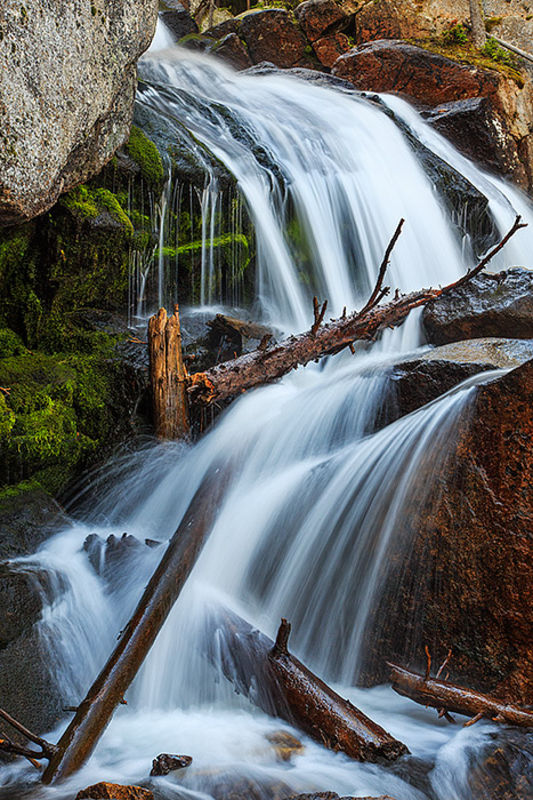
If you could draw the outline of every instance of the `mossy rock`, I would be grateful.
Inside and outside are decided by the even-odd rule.
[[[156,146],[143,132],[139,127],[133,125],[131,129],[130,136],[125,149],[129,155],[140,168],[143,177],[152,188],[160,188],[164,180],[165,173],[161,156]]]

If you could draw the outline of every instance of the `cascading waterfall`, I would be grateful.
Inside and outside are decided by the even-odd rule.
[[[89,485],[90,506],[80,521],[53,537],[37,555],[23,560],[25,568],[47,569],[52,577],[52,600],[48,599],[40,628],[68,704],[78,703],[103,663],[161,553],[161,548],[141,550],[135,563],[109,580],[97,575],[82,546],[87,536],[127,533],[164,542],[174,531],[195,492],[214,463],[232,475],[207,546],[128,695],[128,707],[119,709],[90,762],[76,778],[76,787],[104,779],[133,783],[147,775],[151,759],[160,752],[187,752],[195,758],[191,768],[158,784],[165,797],[210,797],[237,776],[248,781],[243,797],[282,783],[294,793],[330,789],[342,795],[390,794],[399,800],[423,800],[429,795],[388,769],[353,762],[305,739],[305,752],[288,765],[278,763],[265,735],[289,726],[263,716],[233,691],[201,656],[204,615],[212,603],[223,601],[273,636],[281,614],[293,620],[295,651],[414,752],[435,764],[426,779],[438,800],[468,799],[467,763],[491,734],[488,723],[459,733],[382,687],[366,690],[354,688],[360,657],[360,645],[370,609],[378,597],[389,545],[411,504],[421,503],[432,474],[445,461],[459,418],[468,413],[478,377],[432,403],[376,431],[376,420],[387,397],[391,364],[420,346],[418,316],[414,313],[399,330],[387,332],[378,343],[309,367],[240,399],[196,445],[161,444],[110,464],[96,501]],[[256,229],[259,313],[287,332],[309,327],[313,293],[329,300],[332,314],[359,305],[373,282],[386,245],[400,217],[408,220],[392,259],[389,282],[403,290],[447,282],[463,272],[468,255],[415,156],[395,124],[379,108],[356,95],[280,74],[239,75],[210,59],[174,50],[145,58],[139,102],[177,121],[232,172]],[[482,174],[425,127],[403,102],[386,100],[426,142],[488,193],[499,225],[517,208],[532,219],[527,203],[513,191]],[[19,763],[0,773],[8,793],[27,775]],[[207,255],[203,271],[201,302],[209,302],[214,267]],[[72,797],[73,781],[33,797]],[[169,188],[171,204],[193,202],[186,194]],[[516,240],[513,258],[524,260],[527,253]],[[206,210],[206,236],[214,239],[213,225]]]

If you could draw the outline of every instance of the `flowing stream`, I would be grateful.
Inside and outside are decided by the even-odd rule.
[[[229,476],[228,488],[205,550],[140,672],[86,767],[60,788],[29,787],[31,768],[17,762],[0,773],[6,797],[72,798],[80,787],[101,780],[132,783],[146,780],[152,760],[160,751],[193,755],[193,766],[154,783],[164,798],[222,798],[228,796],[270,798],[320,789],[353,796],[389,794],[398,800],[469,800],[468,777],[473,758],[491,738],[494,728],[485,722],[465,730],[394,694],[390,687],[357,688],[362,639],[371,610],[379,599],[390,549],[402,521],[424,498],[452,448],[458,420],[468,414],[480,378],[472,379],[430,404],[381,428],[375,424],[389,399],[391,366],[422,346],[418,313],[397,330],[387,332],[380,341],[299,371],[234,403],[208,434],[195,445],[155,444],[109,464],[96,496],[88,485],[89,507],[23,564],[50,572],[52,585],[40,625],[53,672],[63,687],[65,705],[77,705],[105,661],[165,546],[145,547],[145,538],[162,543],[171,536],[203,478],[215,467]],[[385,247],[401,216],[407,223],[392,257],[388,282],[402,290],[446,283],[463,273],[472,256],[401,131],[379,106],[354,93],[281,74],[238,75],[216,61],[176,49],[149,53],[143,62],[139,102],[167,116],[202,143],[233,174],[256,229],[258,314],[288,333],[310,327],[313,293],[328,300],[332,316],[361,304],[372,287]],[[267,736],[291,726],[266,716],[238,695],[202,654],[206,612],[221,601],[274,637],[281,615],[294,623],[292,650],[412,750],[406,766],[389,768],[359,763],[329,751],[294,731],[306,749],[281,763]],[[392,97],[385,101],[430,148],[459,169],[490,198],[493,216],[502,230],[512,221],[516,209],[533,221],[527,202],[515,191],[480,172],[425,126],[406,104]],[[88,536],[119,536],[125,531],[140,541],[123,566],[106,573],[104,560],[89,559],[83,545]],[[297,220],[306,242],[309,266],[305,274],[285,231],[289,213]],[[511,263],[525,263],[529,232],[512,244]]]

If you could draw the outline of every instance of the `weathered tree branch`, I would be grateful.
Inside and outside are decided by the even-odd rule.
[[[533,727],[533,712],[457,685],[447,681],[420,675],[393,664],[388,664],[391,670],[392,688],[398,693],[409,698],[422,705],[434,707],[439,710],[439,715],[448,718],[450,712],[473,717],[466,725],[471,725],[483,718],[523,727]],[[448,654],[445,664],[450,659]]]
[[[288,651],[289,623],[283,619],[274,642],[237,615],[225,608],[216,608],[208,619],[206,636],[207,656],[235,686],[236,690],[245,695],[265,712],[282,718],[299,728],[323,745],[360,761],[394,760],[408,751],[405,745],[394,738],[349,702],[341,697]]]
[[[400,223],[389,245],[380,269],[376,285],[368,301],[360,312],[355,312],[347,317],[345,313],[339,318],[327,324],[316,326],[320,314],[317,301],[314,307],[314,323],[311,330],[297,336],[292,336],[277,345],[260,348],[231,361],[222,363],[206,371],[190,376],[188,388],[190,402],[205,405],[229,399],[257,386],[276,381],[291,370],[328,355],[335,354],[347,347],[352,347],[355,340],[372,340],[381,330],[399,325],[412,310],[443,294],[468,282],[479,273],[519,229],[526,227],[518,215],[513,225],[503,238],[480,262],[457,281],[438,289],[425,289],[405,295],[396,294],[392,301],[382,306],[377,306],[386,291],[382,286],[388,260],[402,227]]]

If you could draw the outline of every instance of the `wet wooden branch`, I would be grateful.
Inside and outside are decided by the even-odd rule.
[[[215,471],[203,481],[169,543],[164,555],[146,587],[134,613],[119,639],[118,644],[87,694],[51,756],[50,761],[43,775],[43,782],[50,783],[67,777],[79,769],[89,757],[149,651],[190,573],[210,531],[226,485],[227,477]]]
[[[57,750],[57,746],[35,734],[23,725],[4,710],[0,708],[0,717],[32,743],[36,744],[41,749],[37,751],[12,741],[8,738],[0,738],[0,751],[11,754],[20,755],[26,758],[39,770],[41,766],[39,761],[43,759],[51,759]]]
[[[388,247],[373,292],[362,310],[348,315],[344,312],[340,318],[316,327],[318,302],[315,307],[315,322],[310,331],[296,336],[292,336],[280,343],[258,349],[231,361],[222,363],[204,372],[194,374],[189,378],[188,389],[190,402],[206,406],[214,402],[227,400],[255,387],[275,381],[292,370],[325,356],[337,353],[347,347],[352,347],[355,340],[373,340],[381,330],[399,325],[412,310],[469,281],[479,273],[519,229],[525,227],[518,216],[510,230],[502,239],[477,265],[458,280],[444,287],[435,289],[425,289],[405,295],[396,294],[393,300],[383,305],[378,305],[387,290],[383,286],[387,263],[401,229],[399,225]]]
[[[239,692],[245,695],[265,712],[282,718],[294,725],[328,748],[345,753],[352,758],[363,761],[394,760],[408,751],[405,745],[394,738],[348,701],[341,697],[288,651],[290,624],[282,619],[275,643],[236,614],[224,608],[216,608],[208,619],[205,641],[209,660],[218,667]]]
[[[187,373],[184,363],[181,342],[181,334],[178,305],[175,305],[173,315],[168,317],[165,309],[161,308],[158,313],[150,318],[148,326],[148,339],[150,363],[150,371],[155,429],[158,437],[165,439],[179,439],[189,436],[188,402],[186,389]]]
[[[398,693],[411,699],[420,704],[433,707],[439,709],[439,716],[444,716],[455,713],[473,717],[466,725],[470,725],[483,718],[523,727],[533,727],[533,712],[501,701],[489,695],[479,693],[444,680],[423,676],[390,663],[392,688]]]

